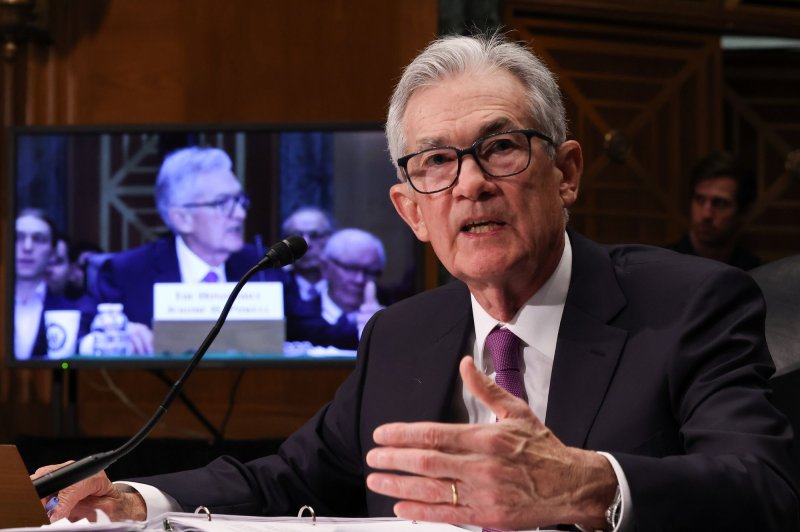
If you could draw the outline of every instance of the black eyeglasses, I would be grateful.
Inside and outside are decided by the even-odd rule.
[[[341,269],[353,275],[356,275],[360,273],[366,278],[378,278],[382,273],[382,269],[378,268],[371,268],[364,266],[349,264],[344,263],[332,257],[327,257],[327,259]]]
[[[181,207],[188,208],[193,208],[204,207],[215,208],[221,213],[229,217],[233,214],[236,205],[240,206],[246,211],[250,205],[250,197],[245,193],[240,193],[235,195],[226,195],[216,200],[207,202],[188,203],[180,205]]]
[[[523,129],[488,135],[475,140],[470,147],[462,149],[447,146],[428,148],[396,159],[398,166],[402,168],[411,186],[418,192],[425,194],[431,194],[445,190],[455,185],[459,177],[463,156],[472,155],[479,167],[487,176],[496,178],[513,176],[522,172],[529,167],[531,160],[531,138],[536,137],[555,147],[555,142],[548,136],[535,129]]]

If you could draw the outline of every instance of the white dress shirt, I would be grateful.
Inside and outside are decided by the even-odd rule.
[[[46,296],[46,284],[43,280],[35,289],[28,299],[24,300],[15,292],[14,323],[14,352],[16,360],[27,360],[31,358],[33,349],[37,338]]]
[[[211,266],[192,251],[180,236],[176,236],[176,249],[179,268],[182,282],[189,282],[193,283],[202,281],[208,273],[212,271],[217,274],[217,282],[226,282],[225,268],[224,264],[217,266]]]

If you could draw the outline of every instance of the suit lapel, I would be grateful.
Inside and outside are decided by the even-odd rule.
[[[611,262],[605,249],[570,231],[570,237],[573,249],[573,265],[572,278],[559,331],[549,392],[546,424],[566,445],[583,447],[612,378],[627,337],[627,331],[608,324],[624,308],[626,301],[618,285]]]
[[[417,333],[411,348],[407,350],[405,342],[403,351],[382,359],[380,373],[381,374],[378,395],[382,397],[402,397],[403,401],[393,401],[387,404],[380,421],[444,421],[450,419],[456,384],[458,380],[458,361],[465,355],[469,354],[471,347],[466,345],[473,323],[468,291],[462,283],[453,283],[457,286],[448,286],[437,303],[434,314],[439,323]],[[426,337],[426,331],[440,331],[433,337]]]
[[[176,237],[172,236],[157,240],[154,244],[154,250],[155,260],[153,261],[154,277],[154,282],[181,282],[181,277],[176,248]]]

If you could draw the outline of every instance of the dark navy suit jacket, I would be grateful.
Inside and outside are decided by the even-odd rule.
[[[348,320],[344,313],[335,325],[328,323],[322,316],[321,297],[319,296],[306,301],[301,298],[295,272],[288,271],[284,290],[285,312],[287,320],[286,337],[287,341],[307,341],[316,346],[332,346],[342,349],[356,350],[358,344],[358,333],[356,324]]]
[[[181,282],[180,272],[176,249],[176,241],[174,236],[168,236],[131,250],[115,254],[104,262],[100,268],[95,287],[89,287],[96,302],[119,302],[123,303],[125,313],[131,322],[136,322],[151,326],[153,314],[153,284],[159,282]],[[237,281],[262,258],[253,246],[245,245],[242,250],[231,255],[225,263],[227,281]],[[259,275],[259,280],[270,281],[280,281],[284,278],[281,271],[268,270]]]
[[[558,335],[545,424],[567,445],[611,452],[622,466],[631,489],[637,530],[798,530],[798,494],[790,474],[791,426],[769,401],[767,380],[774,370],[764,339],[764,303],[756,284],[742,271],[722,264],[645,246],[599,246],[571,232],[574,269]],[[278,454],[243,464],[224,456],[201,469],[141,479],[172,495],[189,512],[201,504],[219,513],[295,514],[300,506],[310,504],[318,515],[391,516],[394,500],[365,490],[366,453],[375,446],[371,435],[377,426],[392,421],[452,420],[452,402],[457,390],[459,359],[470,352],[473,323],[468,289],[458,281],[400,302],[374,315],[362,335],[356,368],[336,393],[336,397],[284,443]]]

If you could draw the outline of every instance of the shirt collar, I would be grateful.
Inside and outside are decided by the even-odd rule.
[[[344,311],[329,297],[327,285],[326,284],[320,293],[321,311],[321,315],[325,321],[332,325],[336,324],[342,315]]]
[[[181,236],[176,235],[176,250],[181,278],[182,282],[200,282],[210,271],[214,271],[218,277],[218,282],[225,282],[226,278],[224,264],[214,267],[208,264],[190,249]]]
[[[500,322],[489,315],[471,294],[471,300],[477,346],[483,346],[488,335],[497,325],[505,326],[521,339],[524,345],[536,347],[541,353],[554,354],[557,335],[570,281],[572,268],[572,252],[569,237],[565,232],[565,245],[558,265],[552,275],[542,286],[522,307],[508,323]],[[476,353],[476,363],[482,363],[482,354]]]
[[[47,294],[47,283],[43,281],[39,283],[31,294],[28,300],[22,301],[19,297],[15,295],[15,304],[25,304],[42,303],[45,301]]]

